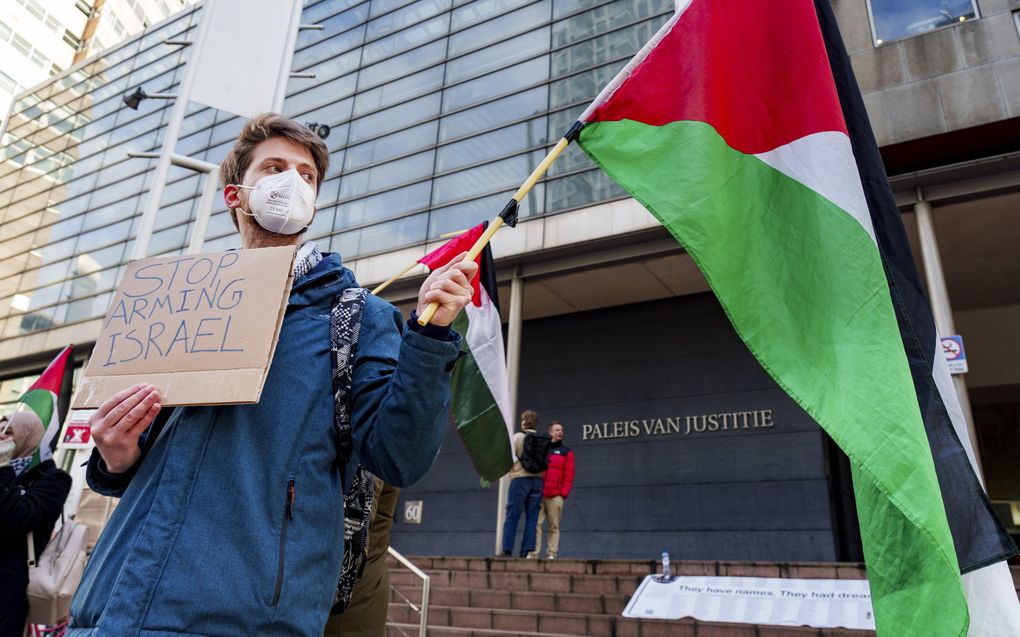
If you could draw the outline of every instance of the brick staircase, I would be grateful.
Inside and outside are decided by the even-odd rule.
[[[870,631],[763,626],[703,622],[690,619],[667,621],[623,618],[621,612],[645,575],[656,572],[656,561],[565,560],[545,561],[499,558],[414,557],[410,560],[432,577],[428,615],[429,637],[533,637],[539,635],[554,637],[770,637],[861,637],[875,634]],[[857,564],[775,563],[689,561],[672,563],[675,575],[698,575],[864,579],[863,566]],[[390,571],[392,591],[387,637],[417,637],[419,616],[400,599],[400,593],[417,604],[421,598],[421,580],[393,562]],[[1014,570],[1015,581],[1020,577]]]

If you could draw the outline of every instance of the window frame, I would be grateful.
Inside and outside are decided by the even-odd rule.
[[[879,38],[876,28],[875,14],[872,6],[873,0],[866,0],[865,4],[868,17],[872,44],[873,48],[877,48],[917,37],[923,36],[927,34],[952,28],[964,22],[952,23],[942,26],[920,33],[903,35],[903,36],[886,40]],[[982,18],[979,5],[978,0],[969,0],[974,14],[973,18],[965,21],[978,20]],[[918,4],[930,1],[931,0],[906,0]]]

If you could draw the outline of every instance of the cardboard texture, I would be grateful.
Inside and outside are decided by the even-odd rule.
[[[293,247],[278,247],[136,260],[130,263],[115,295],[72,405],[74,409],[96,408],[116,392],[144,381],[159,388],[162,406],[257,403],[274,354],[292,283]]]

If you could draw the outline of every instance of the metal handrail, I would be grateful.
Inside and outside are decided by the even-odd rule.
[[[420,607],[417,607],[405,596],[401,592],[391,585],[391,589],[395,591],[414,611],[420,613],[419,637],[426,637],[427,633],[427,622],[429,598],[430,586],[430,576],[420,569],[414,564],[391,546],[388,549],[388,554],[407,568],[423,582],[422,591],[422,599]]]

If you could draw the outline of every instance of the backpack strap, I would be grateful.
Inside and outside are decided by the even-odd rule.
[[[338,451],[343,479],[344,525],[344,554],[341,572],[334,596],[331,614],[343,613],[350,601],[356,580],[363,572],[367,559],[368,534],[375,500],[374,478],[362,465],[350,462],[353,456],[353,438],[351,416],[353,370],[367,290],[360,288],[348,288],[338,295],[331,313],[330,329],[332,380],[334,399],[334,424],[338,440]]]
[[[348,288],[340,293],[334,303],[330,319],[330,334],[332,381],[334,400],[334,425],[338,438],[338,451],[342,462],[346,463],[350,460],[353,450],[353,441],[351,419],[351,399],[353,364],[356,353],[366,295],[366,290],[362,288]]]

